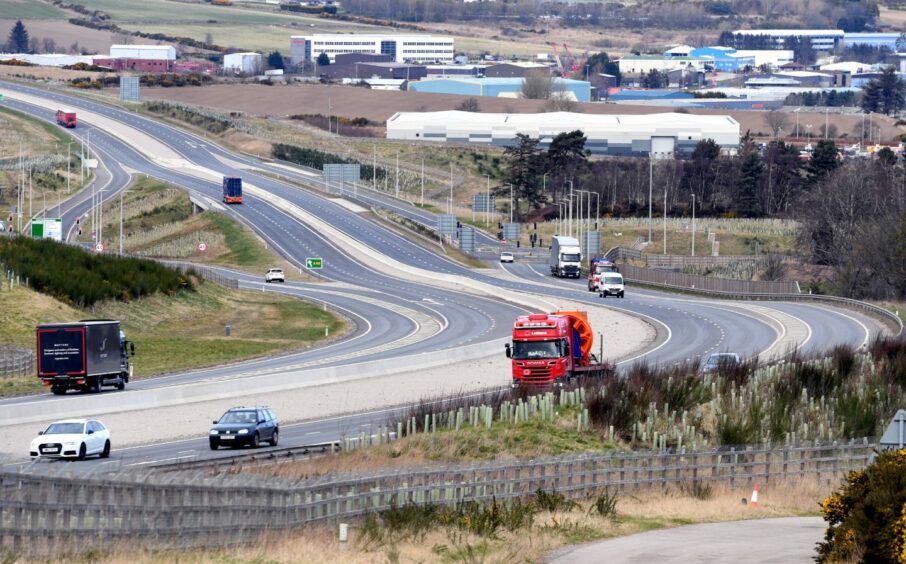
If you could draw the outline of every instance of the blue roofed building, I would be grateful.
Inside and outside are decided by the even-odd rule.
[[[726,72],[738,72],[748,67],[755,68],[755,57],[751,55],[738,55],[735,49],[726,47],[703,47],[694,49],[690,52],[690,56],[695,57],[708,58],[712,60],[711,66],[717,71]]]
[[[694,99],[693,94],[681,90],[669,89],[621,89],[619,92],[612,93],[608,96],[608,100],[612,102],[637,102],[663,100],[677,100]]]
[[[409,91],[432,93],[516,98],[521,96],[521,92],[524,79],[520,77],[508,78],[460,78],[456,77],[424,80],[410,83],[408,87]],[[553,88],[555,92],[561,91],[571,99],[575,98],[578,102],[591,102],[591,86],[589,82],[569,79],[553,78]]]

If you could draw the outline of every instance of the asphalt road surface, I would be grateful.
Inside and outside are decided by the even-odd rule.
[[[814,562],[815,544],[824,538],[824,521],[817,517],[778,518],[691,525],[636,534],[558,551],[545,558],[546,564],[640,564],[721,563],[744,564],[792,564]]]

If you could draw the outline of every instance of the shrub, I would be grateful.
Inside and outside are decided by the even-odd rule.
[[[618,498],[616,494],[611,494],[607,488],[603,492],[596,496],[589,509],[589,513],[593,513],[599,516],[613,520],[616,520],[617,514],[616,510],[617,506]]]
[[[533,500],[536,507],[540,510],[549,512],[570,511],[578,507],[578,503],[565,497],[564,494],[557,492],[548,492],[539,488],[535,493]]]
[[[63,244],[50,240],[37,240],[21,236],[0,240],[0,263],[23,278],[27,278],[32,288],[70,304],[89,306],[107,299],[128,301],[160,292],[171,295],[180,290],[191,290],[195,288],[189,276],[150,260],[93,254],[78,247]]]
[[[906,547],[906,472],[906,450],[881,453],[876,460],[862,471],[851,472],[837,491],[822,502],[823,517],[827,524],[824,541],[818,544],[816,560],[821,563],[847,561],[888,563],[901,562]]]

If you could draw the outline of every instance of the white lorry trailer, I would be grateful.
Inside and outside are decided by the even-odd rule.
[[[579,242],[576,238],[565,236],[556,236],[552,238],[550,258],[550,268],[552,276],[561,277],[570,277],[579,278],[581,274],[581,251]]]

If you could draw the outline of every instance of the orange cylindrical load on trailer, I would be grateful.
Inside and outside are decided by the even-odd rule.
[[[590,362],[589,356],[592,349],[594,336],[593,331],[588,321],[587,312],[583,311],[557,311],[552,314],[569,318],[571,327],[579,338],[581,355],[578,360],[580,366],[588,366]]]

